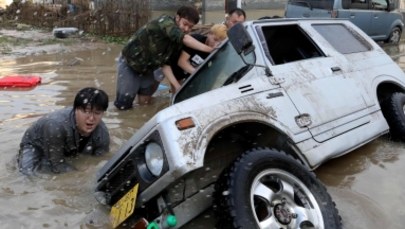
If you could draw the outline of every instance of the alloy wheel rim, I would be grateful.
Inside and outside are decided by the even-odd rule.
[[[285,171],[277,169],[269,169],[263,171],[256,176],[251,187],[250,202],[256,221],[260,228],[272,229],[293,228],[315,228],[324,229],[324,224],[322,214],[319,206],[310,190],[296,177]]]

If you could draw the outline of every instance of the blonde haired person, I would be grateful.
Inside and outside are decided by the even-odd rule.
[[[185,80],[189,76],[194,73],[196,69],[204,60],[210,53],[203,52],[198,50],[187,47],[184,47],[179,54],[175,55],[171,57],[172,61],[170,71],[165,71],[165,69],[162,69],[163,73],[166,77],[170,74],[177,79],[177,83],[171,84],[172,92],[176,92],[180,88],[181,82]],[[197,34],[191,34],[195,39],[206,45],[214,48],[218,46],[221,42],[227,38],[227,29],[226,25],[222,24],[214,24],[210,29],[207,35]]]
[[[227,27],[223,24],[216,24],[211,27],[209,34],[216,36],[217,39],[219,39],[219,41],[222,41],[227,38]]]

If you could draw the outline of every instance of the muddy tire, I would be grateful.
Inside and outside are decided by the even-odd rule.
[[[216,184],[214,195],[214,209],[218,219],[217,228],[244,228],[248,229],[259,228],[325,228],[330,229],[341,228],[341,219],[334,203],[324,187],[312,172],[292,158],[281,152],[267,148],[265,149],[254,149],[244,154],[235,161],[228,170],[221,175]]]
[[[394,140],[398,140],[405,141],[405,95],[404,93],[396,92],[391,95],[384,103],[382,107],[382,110],[388,124],[390,128],[390,132],[391,136]]]

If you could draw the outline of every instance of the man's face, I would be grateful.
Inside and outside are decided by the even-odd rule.
[[[233,13],[233,14],[227,16],[225,23],[228,29],[232,27],[234,25],[238,23],[243,22],[245,21],[245,17],[242,15],[239,16],[237,13]]]
[[[177,15],[176,18],[176,22],[180,29],[185,33],[189,33],[194,25],[195,24],[190,21],[184,18],[182,18]]]
[[[76,108],[75,111],[76,126],[79,132],[82,136],[89,136],[95,129],[100,122],[101,122],[104,111],[102,111],[94,109],[90,109],[90,107],[85,108],[87,109],[80,108]]]

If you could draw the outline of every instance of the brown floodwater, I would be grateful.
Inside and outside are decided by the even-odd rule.
[[[21,74],[38,75],[42,77],[42,84],[30,90],[0,89],[0,154],[0,216],[1,228],[111,228],[108,221],[108,209],[96,201],[93,195],[96,173],[121,145],[155,113],[168,105],[170,94],[164,90],[157,93],[153,104],[148,106],[140,106],[128,111],[117,111],[111,103],[115,97],[116,70],[115,60],[122,47],[118,45],[107,44],[96,49],[55,54],[47,54],[16,58],[0,58],[0,75]],[[351,229],[400,229],[405,225],[405,191],[405,144],[391,141],[384,136],[348,154],[328,162],[316,170],[316,174],[324,183],[335,202],[343,220],[344,228]],[[15,168],[15,159],[21,138],[25,130],[42,115],[72,104],[74,96],[78,90],[86,86],[93,86],[103,88],[110,97],[110,105],[104,117],[111,136],[111,152],[101,157],[79,156],[70,160],[77,167],[77,171],[56,176],[48,175],[32,178],[23,177]],[[405,43],[395,46],[383,47],[401,67],[405,70]],[[206,228],[213,224],[195,223],[191,228]],[[211,218],[207,215],[202,218]]]

